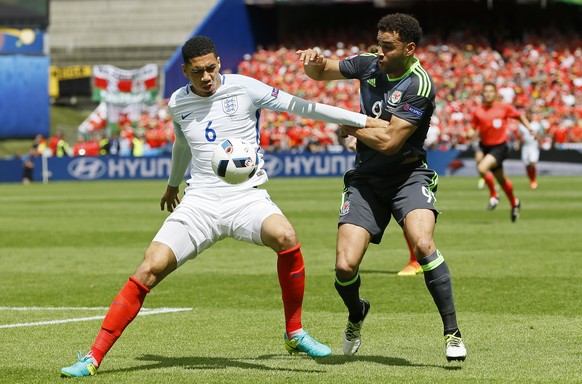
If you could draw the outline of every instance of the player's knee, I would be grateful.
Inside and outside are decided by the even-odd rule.
[[[486,165],[480,162],[477,168],[478,172],[482,175],[484,175],[489,171],[489,167]]]
[[[413,246],[414,252],[418,261],[425,257],[431,254],[436,250],[436,246],[431,236],[426,235],[419,237]]]
[[[276,238],[278,247],[282,250],[287,250],[297,246],[298,242],[296,234],[292,227],[288,227],[283,230]]]
[[[278,253],[292,248],[298,245],[298,241],[295,230],[290,222],[282,215],[272,215],[263,222],[261,229],[261,237],[263,244],[271,248]]]
[[[146,264],[142,263],[136,270],[132,276],[135,279],[145,286],[151,289],[157,284],[157,278],[152,272],[151,268]]]
[[[176,258],[163,247],[152,245],[145,251],[144,259],[137,269],[133,276],[142,283],[148,287],[152,288],[156,285],[166,276],[177,267]]]
[[[291,249],[295,247],[299,244],[295,231],[292,226],[279,227],[277,231],[263,235],[263,240],[264,244],[270,247],[278,253]]]
[[[336,261],[335,268],[336,274],[339,278],[344,279],[349,279],[353,277],[356,273],[358,269],[358,265],[354,263],[350,263],[346,258],[339,258]]]
[[[335,264],[335,269],[337,276],[343,279],[347,279],[353,276],[354,272],[354,271],[348,264],[344,263],[339,263],[339,262]]]

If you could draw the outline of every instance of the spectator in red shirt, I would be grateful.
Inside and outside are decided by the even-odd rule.
[[[73,156],[99,156],[100,147],[99,146],[99,141],[95,139],[96,138],[92,136],[88,141],[83,134],[79,134],[76,142],[73,148]]]
[[[579,119],[577,123],[571,127],[568,133],[568,141],[574,143],[581,143],[582,141],[582,119]]]
[[[555,124],[550,128],[550,132],[553,136],[554,147],[555,146],[561,149],[561,145],[567,142],[568,134],[568,124],[564,124],[564,123],[559,122]]]
[[[50,138],[48,146],[51,151],[51,155],[56,157],[57,149],[59,141],[64,140],[64,138],[63,133],[61,129],[57,129],[55,133],[55,135]]]
[[[79,134],[77,138],[77,142],[74,144],[73,149],[73,156],[85,156],[86,154],[86,140],[84,135],[80,134]]]
[[[490,190],[490,201],[488,207],[490,211],[498,205],[497,193],[494,186],[493,175],[498,182],[507,196],[511,205],[511,219],[514,223],[519,216],[521,203],[514,195],[513,187],[511,181],[505,176],[502,165],[509,153],[508,134],[508,120],[512,118],[517,119],[535,136],[526,117],[512,105],[497,101],[497,89],[495,84],[488,82],[483,85],[483,104],[474,110],[472,121],[473,131],[470,135],[474,137],[478,134],[480,138],[480,148],[483,154],[478,161],[477,167],[480,174],[485,180]]]

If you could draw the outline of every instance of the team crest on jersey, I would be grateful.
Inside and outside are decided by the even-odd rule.
[[[222,108],[225,114],[232,115],[238,110],[238,101],[236,96],[232,96],[222,100]]]
[[[402,97],[402,92],[398,90],[395,91],[391,93],[393,94],[390,95],[389,102],[391,104],[398,104],[400,101]]]

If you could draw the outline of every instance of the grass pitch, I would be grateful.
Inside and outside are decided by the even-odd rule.
[[[319,340],[331,346],[334,356],[316,361],[303,356],[289,356],[283,346],[284,319],[276,273],[276,256],[268,249],[226,239],[182,267],[153,290],[144,304],[150,315],[137,317],[107,356],[97,375],[83,381],[99,383],[439,383],[581,383],[582,273],[576,266],[582,255],[578,242],[582,226],[582,177],[541,177],[539,190],[529,191],[525,177],[512,177],[518,197],[522,200],[522,218],[516,223],[510,223],[509,205],[504,195],[495,212],[485,211],[488,197],[473,178],[441,177],[437,205],[441,212],[434,237],[451,270],[459,323],[469,352],[464,364],[445,362],[441,320],[421,277],[399,277],[395,274],[407,262],[408,253],[400,228],[392,221],[381,245],[370,247],[361,267],[362,293],[373,305],[363,331],[363,344],[356,357],[341,356],[341,336],[347,314],[333,286],[336,226],[341,179],[272,179],[267,185],[271,195],[292,222],[301,240],[308,275],[303,314],[304,327]],[[165,187],[164,181],[113,181],[0,186],[0,383],[63,383],[58,374],[61,367],[74,363],[77,350],[90,348],[108,305],[142,258],[143,252],[168,213],[159,211],[159,199]],[[163,309],[184,311],[157,313]]]

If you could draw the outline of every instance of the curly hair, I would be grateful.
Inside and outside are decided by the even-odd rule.
[[[397,32],[401,40],[406,43],[411,42],[418,44],[422,36],[422,30],[417,19],[410,15],[401,13],[396,13],[394,14],[390,14],[385,16],[378,22],[377,27],[380,32]]]
[[[190,59],[206,55],[210,53],[214,54],[216,57],[216,48],[214,42],[210,38],[203,36],[194,36],[186,41],[182,47],[182,55],[184,63],[188,64]]]

